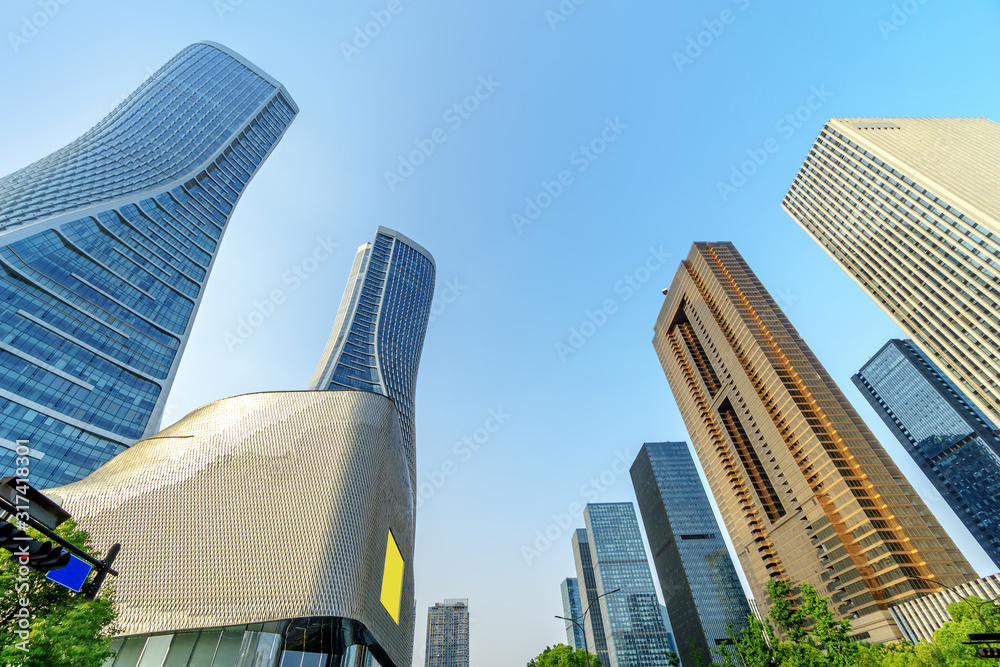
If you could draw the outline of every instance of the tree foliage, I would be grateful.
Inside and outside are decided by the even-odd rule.
[[[112,653],[109,647],[116,617],[112,584],[105,584],[98,599],[90,600],[46,579],[43,575],[31,570],[26,576],[5,555],[0,557],[0,590],[3,594],[0,600],[0,664],[22,667],[100,667]],[[87,533],[77,528],[74,521],[68,520],[56,530],[57,534],[81,549],[92,552]],[[47,539],[29,528],[26,533],[36,539]],[[22,601],[28,602],[27,612],[22,612]],[[29,614],[29,619],[19,618],[19,614]]]
[[[932,642],[882,644],[869,644],[852,640],[850,620],[835,620],[827,599],[820,596],[812,585],[802,584],[797,591],[787,582],[771,580],[767,589],[772,603],[770,614],[762,622],[752,615],[748,616],[748,626],[738,630],[731,628],[729,634],[730,645],[715,650],[718,660],[715,664],[740,667],[983,667],[973,647],[963,644],[971,633],[1000,632],[1000,605],[972,597],[948,606],[952,620],[936,632]]]
[[[543,652],[527,663],[527,667],[588,667],[604,667],[595,655],[590,655],[588,664],[587,652],[582,649],[574,649],[564,644],[558,644],[555,646],[546,648]]]

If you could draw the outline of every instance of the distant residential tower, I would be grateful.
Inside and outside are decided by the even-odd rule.
[[[449,599],[428,609],[428,622],[425,667],[469,667],[469,612],[467,599]]]

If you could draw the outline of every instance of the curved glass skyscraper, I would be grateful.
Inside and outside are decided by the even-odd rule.
[[[185,48],[86,134],[60,150],[0,180],[0,466],[11,469],[13,441],[27,440],[32,451],[31,483],[39,488],[78,480],[139,439],[155,433],[222,236],[239,197],[299,110],[281,85],[235,52],[205,41]]]
[[[400,416],[412,485],[416,484],[414,420],[415,387],[419,361],[431,307],[435,278],[435,263],[429,252],[402,234],[380,225],[373,243],[366,243],[358,249],[329,340],[309,386],[313,390],[359,389],[385,395],[393,401]]]
[[[113,667],[155,664],[227,667],[274,664],[283,667],[407,667],[411,664],[415,614],[413,561],[415,520],[413,403],[417,368],[429,315],[434,283],[434,261],[424,249],[392,230],[379,228],[374,242],[359,249],[331,337],[309,391],[255,393],[223,399],[200,408],[158,434],[145,438],[82,480],[50,491],[90,535],[98,553],[121,541],[115,580],[120,632]],[[275,539],[283,540],[280,557],[264,556],[274,550]],[[193,508],[211,508],[189,521]]]

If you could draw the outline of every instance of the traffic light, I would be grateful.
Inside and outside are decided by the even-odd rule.
[[[1000,633],[982,633],[978,634],[968,634],[969,641],[963,643],[969,645],[974,645],[986,643],[988,644],[1000,642]],[[976,646],[977,655],[981,658],[1000,659],[1000,647],[988,646]]]
[[[0,547],[12,552],[11,562],[20,565],[24,565],[42,573],[66,567],[70,559],[69,553],[63,552],[62,546],[53,546],[52,542],[32,539],[23,531],[18,529],[15,525],[8,522],[2,522],[0,529]]]

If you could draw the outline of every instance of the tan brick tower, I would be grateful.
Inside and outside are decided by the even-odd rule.
[[[1000,125],[983,118],[916,118],[860,119],[832,119],[823,129],[783,202],[783,208],[892,318],[927,356],[993,421],[1000,421]]]
[[[940,589],[934,582],[953,587],[975,577],[973,570],[731,243],[696,243],[676,273],[655,326],[654,345],[752,590],[767,612],[766,582],[773,577],[813,584],[822,595],[832,597],[832,607],[840,618],[852,617],[855,637],[881,643],[903,637],[888,611],[889,605]]]

